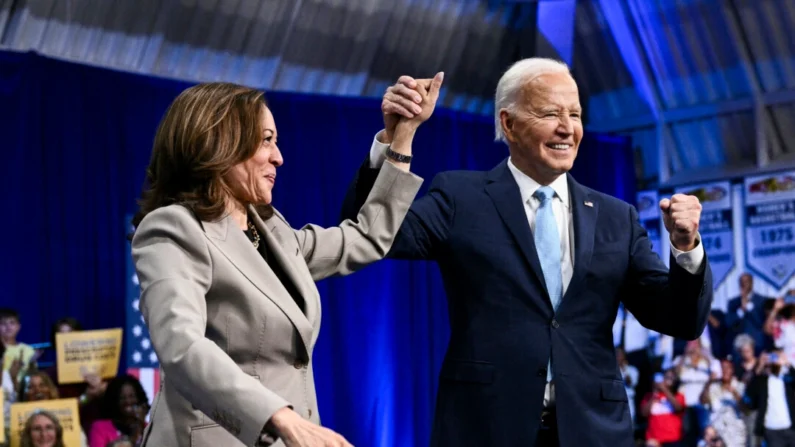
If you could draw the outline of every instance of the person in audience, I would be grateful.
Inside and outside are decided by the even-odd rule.
[[[2,369],[0,376],[0,387],[3,391],[3,408],[4,427],[10,427],[10,409],[12,404],[16,402],[18,385],[17,374],[16,368],[17,368],[21,365],[17,361],[16,366],[12,366],[11,370]],[[5,346],[0,339],[0,359],[2,359],[5,351]]]
[[[650,442],[661,447],[681,447],[683,436],[683,417],[685,409],[685,396],[678,389],[679,385],[676,373],[673,369],[669,369],[664,373],[655,374],[653,389],[642,401],[640,411],[647,419],[646,446]]]
[[[763,329],[763,325],[765,321],[764,305],[768,298],[754,292],[753,287],[753,276],[748,273],[744,273],[739,277],[740,295],[728,301],[726,319],[728,334],[731,340],[740,334],[746,333],[753,338],[755,342],[756,355],[758,355],[765,346],[765,339]]]
[[[20,390],[20,402],[27,402],[47,400],[58,399],[60,398],[57,387],[46,373],[42,371],[32,371],[23,378]]]
[[[710,344],[712,356],[720,359],[724,358],[731,354],[730,346],[727,346],[727,342],[728,336],[726,322],[726,314],[719,309],[712,309],[709,316],[706,336],[711,342]]]
[[[110,381],[103,399],[102,414],[105,418],[97,420],[92,424],[89,434],[89,447],[104,447],[110,442],[126,437],[136,444],[141,441],[146,422],[146,417],[149,411],[149,406],[147,396],[140,382],[135,377],[128,375],[120,375]]]
[[[30,416],[27,420],[20,436],[20,447],[65,447],[63,436],[63,428],[57,418],[51,413],[39,410]]]
[[[623,379],[625,383],[625,388],[629,404],[630,416],[634,422],[635,420],[635,392],[639,377],[638,369],[630,364],[622,348],[617,348],[616,352],[617,362]]]
[[[85,433],[90,432],[91,424],[100,417],[101,401],[108,383],[95,374],[88,373],[84,375],[85,383],[69,384],[58,384],[57,386],[60,398],[77,398],[79,403],[80,423]],[[51,332],[51,345],[55,350],[56,344],[56,334],[82,330],[82,325],[74,318],[66,317],[58,320],[53,324]],[[58,376],[57,361],[54,364],[44,370],[54,382],[58,383]]]
[[[106,447],[135,447],[135,445],[132,441],[125,437],[112,441],[107,444]]]
[[[0,308],[0,339],[5,349],[3,356],[3,370],[8,371],[13,370],[17,372],[14,376],[17,380],[24,376],[30,366],[36,362],[39,354],[31,346],[17,341],[17,337],[21,328],[21,321],[19,313],[13,309],[5,308]]]
[[[795,384],[791,366],[784,352],[780,349],[776,349],[769,353],[763,353],[760,358],[756,376],[747,389],[744,402],[749,408],[758,410],[756,422],[754,430],[757,435],[764,438],[767,447],[787,447],[795,445],[795,427],[793,423],[795,416]]]
[[[629,399],[630,411],[633,416],[633,422],[641,424],[642,420],[638,420],[635,410],[640,405],[640,399],[650,391],[653,373],[652,362],[650,355],[650,349],[655,337],[659,337],[658,333],[642,326],[635,316],[621,303],[616,318],[613,328],[614,344],[622,349],[624,358],[629,366],[636,372],[631,389],[626,390],[633,395]],[[623,376],[626,382],[627,377]]]
[[[740,334],[735,339],[733,344],[734,350],[740,354],[734,364],[735,375],[747,388],[755,377],[758,364],[758,359],[755,353],[753,338],[746,334]],[[757,447],[761,445],[761,438],[754,433],[754,428],[756,423],[757,411],[750,409],[744,405],[741,408],[746,429],[747,435],[747,444],[752,447]]]
[[[787,304],[783,298],[775,299],[775,303],[765,322],[765,331],[773,340],[774,346],[783,350],[787,357],[791,359],[795,359],[795,304]]]
[[[710,380],[721,377],[720,364],[717,360],[712,359],[708,351],[702,347],[699,340],[694,340],[687,343],[683,355],[674,360],[675,369],[681,384],[680,390],[685,397],[686,409],[684,416],[684,441],[685,447],[695,447],[702,435],[702,430],[706,425],[709,416],[701,404],[700,397],[703,390]]]
[[[709,411],[709,425],[725,443],[729,447],[744,447],[747,442],[747,430],[740,411],[740,407],[745,389],[745,384],[735,377],[733,363],[729,360],[722,360],[721,365],[721,378],[713,379],[705,386],[700,398],[701,402]]]
[[[707,426],[704,431],[703,439],[698,442],[698,447],[727,447],[727,445],[717,432],[712,426]]]
[[[733,350],[739,355],[732,357],[736,359],[734,365],[735,376],[746,385],[750,382],[754,375],[757,367],[758,360],[755,354],[755,344],[754,339],[747,334],[740,334],[734,339]]]
[[[383,165],[373,192],[359,211],[358,218],[327,229],[310,224],[297,231],[271,206],[277,168],[283,164],[275,121],[261,91],[226,83],[199,84],[182,92],[170,106],[157,131],[140,210],[133,219],[132,253],[141,288],[140,308],[165,375],[155,401],[154,419],[144,435],[143,445],[185,447],[192,443],[234,445],[281,441],[290,447],[323,442],[349,446],[342,436],[320,425],[311,356],[320,326],[319,296],[315,281],[335,275],[346,275],[385,257],[423,179],[409,172],[413,136],[420,124],[431,117],[442,81],[441,74],[429,89],[419,88],[423,113],[414,118],[401,120],[389,161]],[[190,429],[211,420],[219,424],[200,430]]]

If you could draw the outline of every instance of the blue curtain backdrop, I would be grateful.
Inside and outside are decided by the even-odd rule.
[[[19,309],[22,319],[21,341],[34,342],[48,340],[50,324],[61,316],[75,316],[88,328],[123,327],[125,290],[125,216],[133,212],[148,161],[155,128],[170,101],[189,84],[68,63],[26,53],[0,52],[0,139],[3,159],[2,208],[7,216],[0,220],[0,234],[4,235],[0,269],[0,305]],[[323,423],[340,432],[357,446],[422,446],[428,443],[438,372],[448,339],[446,302],[437,268],[431,263],[383,261],[347,278],[332,278],[319,284],[324,307],[323,326],[315,357],[318,392]],[[378,100],[273,93],[266,95],[276,118],[285,164],[280,172],[274,202],[296,228],[308,222],[336,225],[345,189],[368,151],[374,134],[382,127]],[[436,172],[449,169],[489,169],[508,155],[505,147],[494,143],[491,119],[440,110],[420,129],[415,142],[415,171],[426,179],[426,188]],[[635,182],[630,142],[623,138],[586,134],[574,172],[582,183],[632,201]]]

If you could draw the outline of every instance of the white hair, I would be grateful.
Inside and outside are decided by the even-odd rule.
[[[510,112],[514,112],[520,91],[524,85],[541,75],[557,73],[564,73],[571,74],[567,64],[558,60],[543,58],[527,58],[514,63],[503,75],[498,82],[495,95],[494,121],[495,125],[495,141],[502,141],[507,143],[501,124],[500,113],[501,109],[506,109]]]

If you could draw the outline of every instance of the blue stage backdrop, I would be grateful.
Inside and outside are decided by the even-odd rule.
[[[3,160],[2,208],[7,211],[0,228],[5,237],[0,275],[0,305],[16,307],[22,314],[22,341],[38,342],[49,338],[49,327],[56,318],[69,315],[77,317],[88,328],[123,327],[125,320],[125,216],[134,211],[149,157],[155,128],[170,101],[189,84],[73,64],[30,54],[0,52],[0,136]],[[323,422],[360,446],[422,446],[428,444],[438,372],[448,338],[446,302],[437,267],[431,263],[383,261],[347,278],[330,278],[319,285],[323,303],[323,326],[315,355],[317,383]],[[280,169],[274,202],[295,227],[311,222],[323,225],[336,225],[345,189],[368,152],[374,134],[382,127],[378,100],[271,93],[267,95],[276,119],[286,165]],[[426,189],[436,171],[452,169],[488,169],[508,155],[504,146],[494,143],[491,118],[438,110],[416,135],[414,170],[426,179]],[[586,134],[574,173],[583,183],[633,202],[635,180],[630,144],[626,139]]]

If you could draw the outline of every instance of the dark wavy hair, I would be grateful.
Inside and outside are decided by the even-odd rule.
[[[139,405],[145,406],[148,410],[149,404],[148,398],[143,387],[138,379],[130,375],[120,375],[114,378],[109,382],[103,397],[102,406],[103,416],[108,419],[112,420],[115,427],[124,435],[131,435],[129,426],[124,422],[125,416],[122,412],[119,403],[122,389],[124,385],[128,385],[132,386]]]
[[[141,198],[138,202],[140,208],[132,220],[133,227],[137,227],[146,215],[155,209],[177,203],[189,207],[201,220],[212,221],[222,217],[226,209],[226,201],[231,191],[224,178],[232,167],[254,156],[263,138],[261,119],[267,104],[261,91],[230,83],[201,83],[183,91],[168,108],[156,132],[150,163],[146,173],[145,187]],[[257,211],[266,218],[272,215],[272,208],[268,206],[257,206]]]

